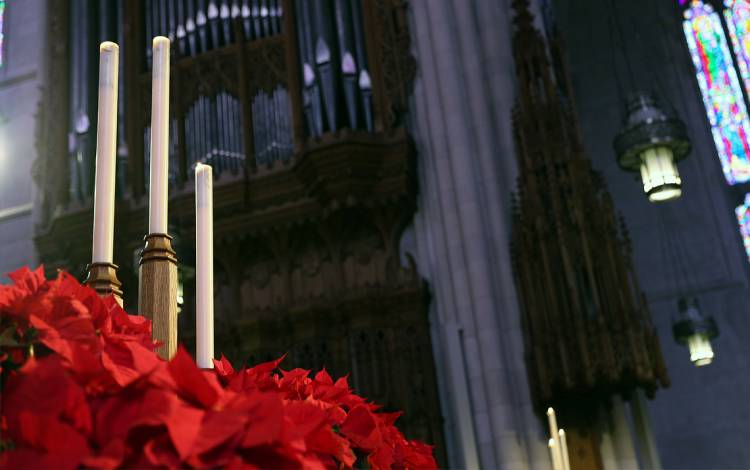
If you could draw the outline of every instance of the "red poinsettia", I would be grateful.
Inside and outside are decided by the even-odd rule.
[[[62,271],[55,280],[46,280],[41,268],[34,271],[24,268],[9,275],[14,284],[0,287],[0,401],[0,468],[153,468],[292,468],[333,469],[353,467],[359,455],[374,469],[436,468],[431,446],[405,439],[394,423],[399,414],[378,412],[378,406],[353,393],[344,377],[334,381],[324,369],[311,377],[310,370],[279,370],[281,359],[236,372],[225,357],[215,363],[215,370],[200,370],[184,348],[169,362],[161,360],[154,351],[150,320],[126,314],[112,298],[103,298]]]

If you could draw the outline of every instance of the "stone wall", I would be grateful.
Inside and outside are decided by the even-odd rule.
[[[8,0],[6,4],[4,20],[4,62],[0,69],[0,282],[8,282],[5,273],[24,265],[35,265],[35,256],[32,235],[32,210],[34,195],[31,173],[33,162],[36,158],[35,139],[35,115],[40,94],[40,81],[42,74],[42,50],[45,38],[45,0]]]

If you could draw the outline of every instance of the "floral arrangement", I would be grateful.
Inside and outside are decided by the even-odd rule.
[[[129,315],[111,297],[103,298],[68,274],[60,272],[56,279],[46,280],[42,268],[32,271],[25,267],[9,275],[13,284],[0,287],[0,468],[155,468],[287,468],[332,469],[368,466],[373,469],[437,467],[430,446],[406,439],[394,425],[399,414],[378,412],[378,406],[351,392],[345,377],[334,381],[324,369],[311,377],[307,369],[279,370],[281,359],[236,372],[225,358],[215,362],[215,369],[201,370],[183,348],[170,362],[156,356],[150,321],[142,317]]]

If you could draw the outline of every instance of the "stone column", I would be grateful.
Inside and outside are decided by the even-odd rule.
[[[648,412],[647,403],[643,391],[639,390],[634,393],[631,403],[631,410],[633,417],[635,435],[639,451],[642,461],[644,467],[650,470],[662,470],[661,462],[659,454],[653,434],[650,416]]]
[[[418,264],[421,274],[429,279],[435,295],[435,337],[437,365],[443,386],[441,398],[450,402],[448,423],[454,423],[455,443],[463,461],[451,460],[451,464],[461,467],[470,466],[470,456],[478,451],[483,468],[547,468],[550,464],[544,445],[546,437],[532,414],[522,350],[520,319],[508,248],[510,196],[517,172],[511,134],[510,113],[515,97],[513,63],[510,47],[510,17],[507,7],[494,0],[461,1],[453,0],[438,2],[412,2],[411,32],[419,70],[412,107],[414,132],[418,147],[421,199],[415,225]],[[475,450],[471,448],[470,431],[456,424],[468,422],[458,412],[471,408]],[[459,393],[463,379],[469,397]],[[460,347],[455,347],[456,329],[459,333]]]

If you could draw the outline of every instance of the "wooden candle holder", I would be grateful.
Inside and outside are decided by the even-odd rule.
[[[123,305],[122,297],[124,292],[120,289],[122,285],[117,276],[118,266],[111,263],[99,262],[89,264],[86,268],[87,272],[87,277],[84,283],[92,288],[101,296],[113,295],[119,304]]]
[[[167,234],[153,233],[145,237],[145,245],[141,255],[139,266],[139,302],[138,309],[140,314],[152,320],[153,328],[153,338],[163,344],[157,351],[160,356],[165,359],[170,359],[174,356],[177,346],[177,290],[178,286],[176,254],[171,245],[172,237]]]

